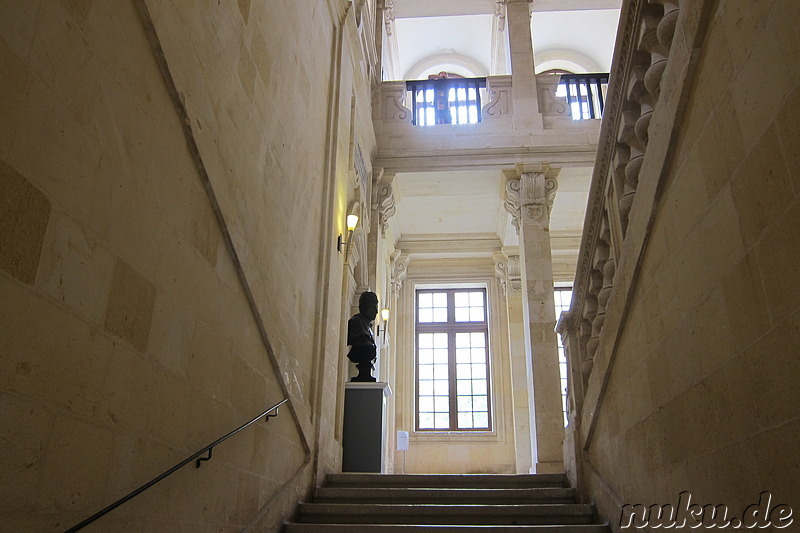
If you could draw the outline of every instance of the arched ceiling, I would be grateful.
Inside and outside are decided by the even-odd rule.
[[[510,68],[507,55],[507,33],[496,16],[498,5],[494,0],[393,0],[391,12],[394,18],[390,45],[383,47],[386,53],[384,79],[418,79],[430,72],[438,72],[437,66],[452,67],[451,71],[464,75],[480,76],[510,74]],[[537,0],[532,3],[531,27],[535,54],[538,69],[563,68],[574,70],[607,72],[610,68],[621,0]]]

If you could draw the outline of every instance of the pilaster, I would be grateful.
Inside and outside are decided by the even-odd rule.
[[[527,358],[530,362],[532,385],[529,397],[529,408],[532,413],[533,439],[533,471],[539,473],[562,472],[563,468],[562,448],[564,433],[561,400],[557,339],[554,329],[556,320],[554,305],[552,259],[549,233],[550,211],[557,186],[555,173],[546,168],[536,172],[522,172],[518,178],[509,179],[506,184],[506,208],[511,214],[519,235],[520,246],[523,324]]]
[[[532,443],[535,439],[529,405],[528,387],[532,380],[530,360],[527,356],[524,321],[521,274],[519,248],[505,249],[494,256],[496,274],[500,282],[506,301],[510,355],[516,462],[516,473],[531,473],[533,464]]]
[[[514,121],[516,129],[526,129],[543,130],[543,119],[539,109],[537,84],[535,74],[535,66],[531,31],[530,8],[530,0],[506,0],[506,21],[508,29],[512,76],[512,92],[515,112]]]

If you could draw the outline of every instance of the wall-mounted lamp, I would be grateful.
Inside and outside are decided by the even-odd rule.
[[[379,322],[378,329],[378,336],[381,336],[381,330],[383,334],[382,336],[385,341],[385,336],[387,327],[387,323],[389,318],[390,313],[389,309],[382,309],[380,312],[381,320],[383,324],[383,328],[381,328],[381,324]]]
[[[354,214],[348,215],[346,220],[347,226],[347,239],[343,241],[343,235],[339,233],[337,244],[337,248],[340,253],[342,252],[344,246],[345,258],[346,263],[348,259],[350,246],[353,232],[358,222],[358,216]]]

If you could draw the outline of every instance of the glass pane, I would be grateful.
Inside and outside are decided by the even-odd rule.
[[[469,429],[473,428],[473,417],[471,412],[465,412],[467,413],[458,412],[458,423],[459,429]]]
[[[457,408],[459,412],[472,411],[473,407],[472,396],[457,396]]]
[[[479,307],[483,307],[483,303],[484,299],[483,296],[483,292],[479,291],[480,292],[473,292],[469,293],[469,298],[470,306],[475,307],[475,306]]]
[[[486,376],[486,371],[485,364],[472,364],[472,377],[476,379],[484,379]]]
[[[429,308],[420,308],[419,312],[418,319],[420,323],[428,323],[433,321],[433,311]]]
[[[470,347],[470,334],[462,333],[456,333],[455,343],[457,348],[466,348]]]
[[[449,394],[449,384],[447,380],[435,380],[434,390],[436,395],[439,396],[439,395],[446,396]]]
[[[472,347],[481,347],[481,348],[485,347],[485,334],[482,332],[472,332],[471,335],[471,343]]]
[[[448,365],[444,364],[435,364],[434,367],[434,378],[438,380],[444,380],[448,379]]]
[[[431,413],[419,413],[419,425],[420,429],[434,429],[434,415]]]
[[[448,354],[447,350],[439,349],[434,350],[433,362],[437,364],[448,364]]]
[[[484,321],[484,313],[482,307],[471,307],[470,310],[469,320],[479,322]]]
[[[419,379],[421,380],[430,379],[434,379],[433,366],[431,365],[419,365]]]
[[[448,348],[448,335],[445,333],[434,333],[434,342],[433,344],[435,348],[444,349]]]
[[[419,308],[429,307],[428,308],[432,307],[433,299],[433,295],[430,293],[419,293]]]
[[[419,381],[419,396],[428,395],[434,395],[434,381],[429,380]]]
[[[454,301],[455,307],[469,307],[469,293],[461,292],[455,292],[454,295]]]
[[[433,308],[433,322],[447,322],[447,308]]]
[[[457,364],[457,379],[468,379],[471,377],[470,366],[472,365],[466,364]]]
[[[487,380],[472,380],[472,393],[477,395],[479,394],[483,395],[487,394]]]
[[[484,413],[475,412],[473,415],[473,419],[474,423],[473,428],[488,428],[488,412]]]
[[[436,429],[449,429],[449,413],[435,413],[434,424]]]
[[[421,348],[433,348],[433,334],[426,334],[422,333],[424,334],[419,334],[418,339],[420,349]]]
[[[455,320],[458,322],[467,322],[471,320],[470,309],[465,307],[466,308],[455,308]]]
[[[470,355],[470,349],[456,349],[456,363],[467,363],[471,362]]]
[[[471,351],[471,362],[476,363],[486,363],[486,354],[484,348],[473,348]]]
[[[447,308],[447,293],[432,293],[433,299],[433,306],[436,307]]]
[[[445,413],[449,412],[449,396],[437,396],[434,398],[435,412],[438,413]]]
[[[420,413],[427,412],[434,412],[434,398],[430,396],[420,396],[419,401],[419,409]]]
[[[486,396],[474,396],[472,404],[475,411],[488,411],[487,398]]]
[[[472,394],[472,380],[457,380],[457,395],[468,395]]]
[[[425,365],[433,363],[433,350],[427,349],[419,349],[419,364]]]

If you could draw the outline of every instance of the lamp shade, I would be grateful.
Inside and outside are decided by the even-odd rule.
[[[353,231],[357,225],[359,218],[357,215],[353,214],[347,216],[346,222],[347,224],[347,228],[349,231]]]
[[[381,312],[381,318],[384,322],[387,321],[388,321],[390,313],[389,309],[382,309]]]

